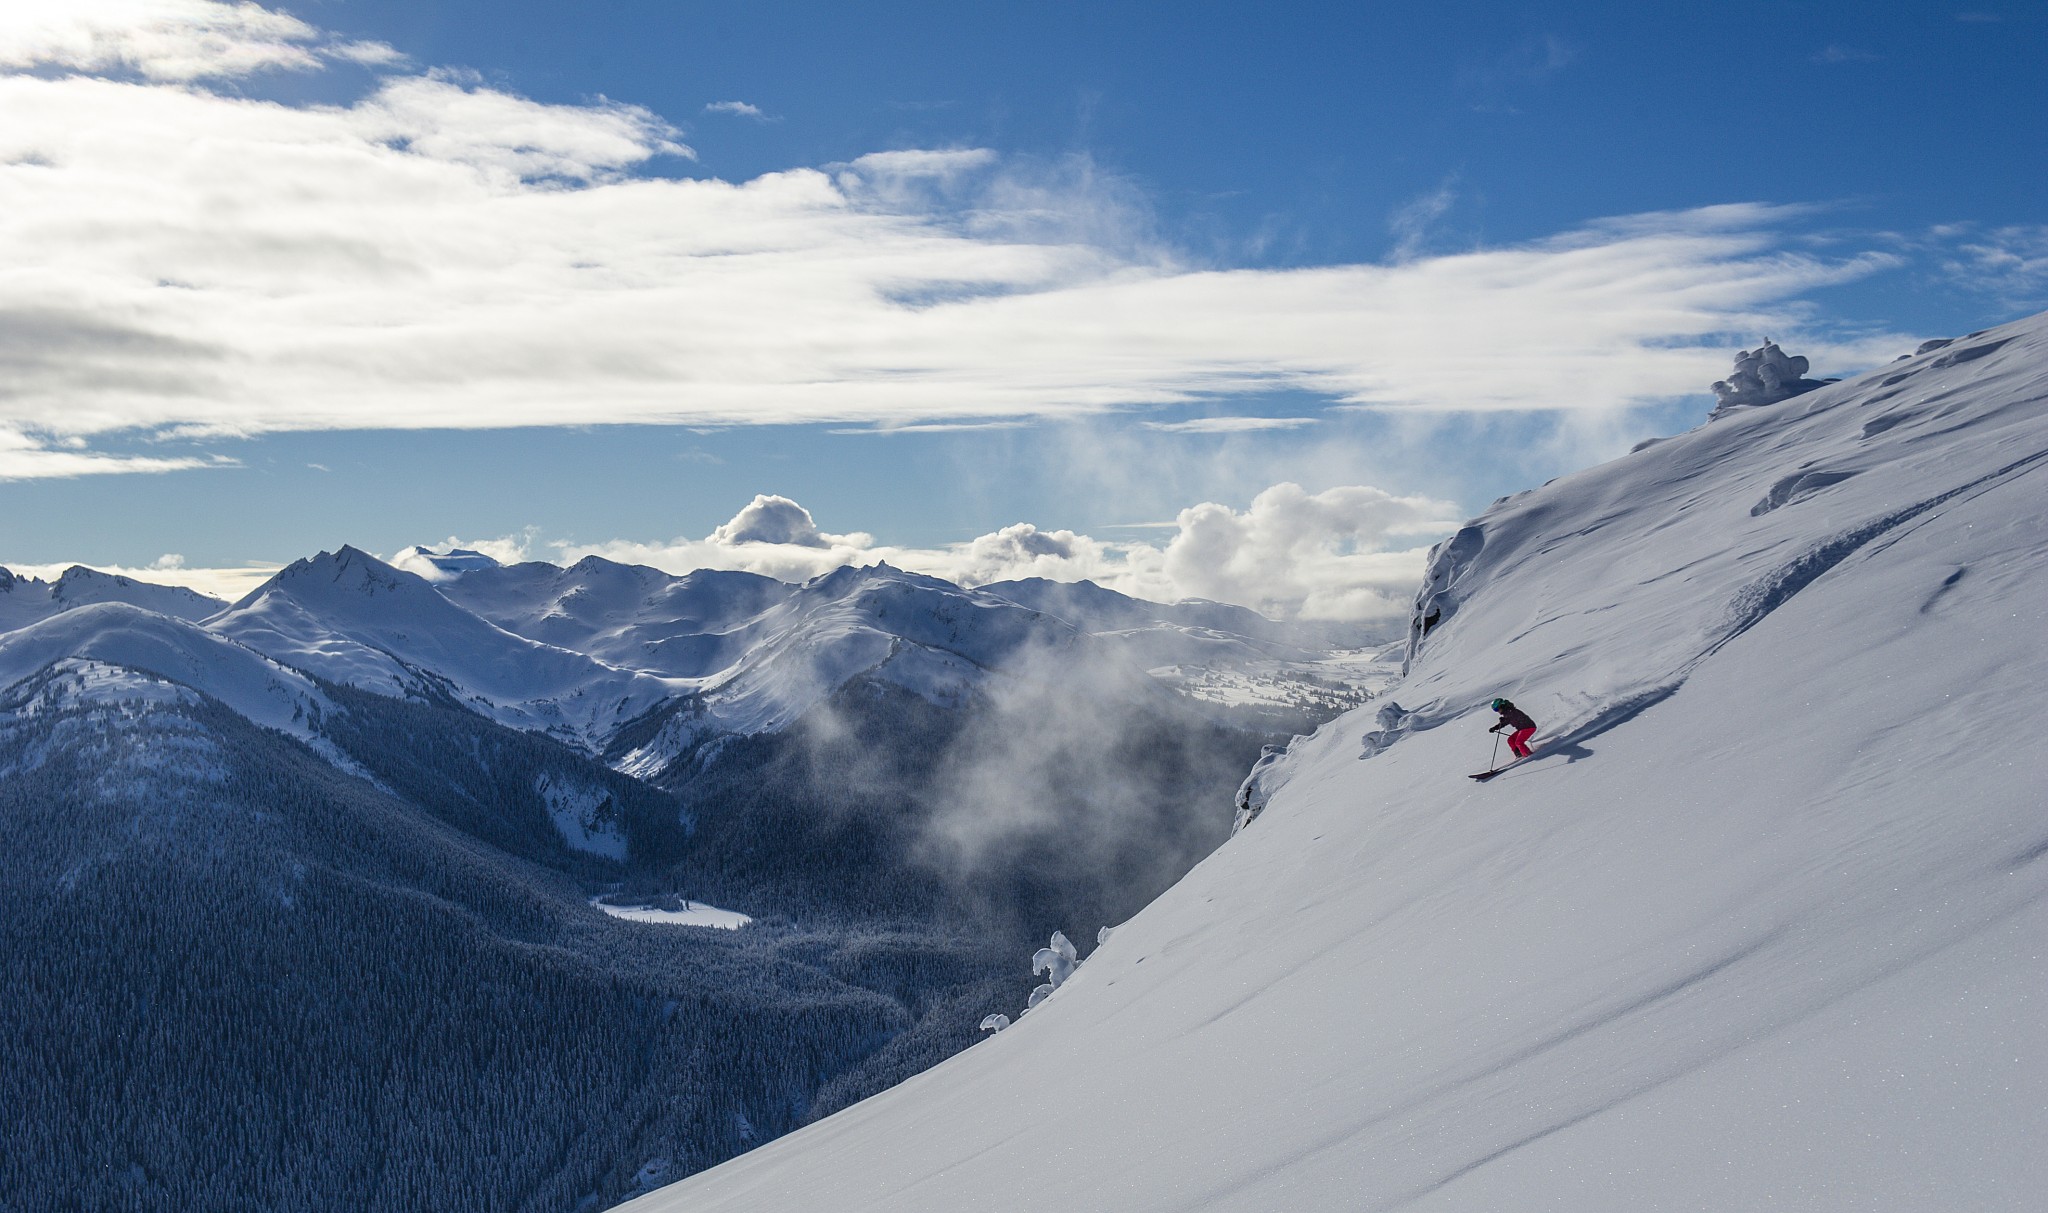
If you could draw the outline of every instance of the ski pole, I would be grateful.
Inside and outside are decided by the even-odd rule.
[[[1494,732],[1495,739],[1492,756],[1489,760],[1488,769],[1493,769],[1497,760],[1498,748],[1500,737],[1499,732]]]

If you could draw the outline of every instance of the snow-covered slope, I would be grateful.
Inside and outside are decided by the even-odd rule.
[[[0,567],[0,633],[12,630],[76,607],[105,602],[119,602],[187,621],[200,621],[220,611],[227,603],[186,588],[157,585],[74,565],[52,582],[18,576]]]
[[[1439,550],[1420,607],[1438,617],[1392,700],[1335,720],[1259,777],[1264,814],[1108,940],[1055,995],[1011,1028],[932,1071],[796,1134],[625,1207],[640,1213],[813,1207],[840,1210],[1358,1210],[2039,1209],[2048,1126],[2048,804],[2033,736],[2048,699],[2048,318],[2034,317],[1774,406],[1751,409],[1500,504]],[[1487,699],[1505,692],[1546,726],[1537,758],[1481,786],[1463,777],[1488,761]]]
[[[512,727],[543,731],[586,749],[597,749],[622,725],[694,690],[690,684],[615,668],[593,658],[513,635],[453,604],[417,575],[394,568],[347,546],[291,565],[232,607],[209,620],[206,627],[278,661],[331,680],[393,695],[442,693],[477,712]]]
[[[49,668],[60,667],[59,676],[16,711],[46,710],[73,697],[102,700],[127,696],[149,699],[159,694],[145,685],[152,678],[208,694],[253,723],[298,737],[346,770],[356,768],[316,732],[320,718],[336,709],[312,680],[257,653],[186,622],[121,603],[98,603],[67,610],[41,622],[0,634],[0,689],[7,689]],[[114,677],[108,670],[136,671],[146,679]]]

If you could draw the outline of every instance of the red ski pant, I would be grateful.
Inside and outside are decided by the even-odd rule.
[[[1528,740],[1536,730],[1533,726],[1514,731],[1509,737],[1509,744],[1511,752],[1518,758],[1529,756],[1532,752],[1528,744]]]

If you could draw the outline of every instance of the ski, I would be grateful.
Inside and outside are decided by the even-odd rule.
[[[1467,776],[1478,782],[1484,782],[1537,756],[1538,751],[1532,751],[1531,754],[1511,760],[1508,764],[1482,772]]]

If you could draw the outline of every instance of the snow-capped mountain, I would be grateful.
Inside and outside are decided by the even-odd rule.
[[[2048,816],[2033,731],[2048,700],[2048,318],[2035,316],[1774,405],[1727,410],[1708,425],[1498,504],[1437,549],[1419,600],[1407,675],[1380,704],[1338,718],[1261,770],[1248,789],[1256,819],[1115,934],[1016,1026],[883,1095],[625,1207],[638,1213],[826,1207],[838,1210],[1274,1210],[2038,1209],[2047,1126]],[[1542,724],[1536,756],[1485,784],[1494,696],[1510,697]],[[1031,984],[1020,954],[1014,1014]]]
[[[599,749],[620,726],[696,689],[688,683],[618,669],[586,655],[538,643],[502,630],[447,600],[427,581],[346,546],[291,565],[205,624],[209,629],[278,661],[330,680],[394,696],[444,695],[467,708],[512,727],[541,731],[589,750]]]
[[[1128,670],[1127,694],[1144,699],[1160,689],[1137,675],[1164,651],[1181,662],[1314,662],[1326,656],[1239,634],[1166,622],[1155,613],[1177,611],[1100,590],[1080,624],[1035,604],[1047,594],[966,588],[882,564],[834,571],[799,586],[744,572],[701,570],[683,576],[589,557],[566,569],[539,562],[467,569],[435,584],[440,594],[498,627],[541,643],[583,652],[620,668],[683,681],[700,693],[646,740],[616,754],[623,770],[653,775],[708,737],[779,732],[855,679],[869,679],[909,691],[938,706],[958,706],[993,678],[1016,676],[1030,655],[1033,668],[1083,660]],[[1192,604],[1188,612],[1216,614],[1255,632],[1257,615],[1211,604]],[[422,561],[445,555],[422,551]]]
[[[582,652],[623,668],[674,677],[701,679],[712,676],[738,662],[755,640],[746,624],[798,592],[795,586],[752,573],[703,570],[678,577],[647,566],[625,565],[589,556],[568,568],[537,562],[467,571],[440,584],[441,592],[452,601],[507,630],[536,641]]]
[[[0,567],[0,634],[77,607],[104,602],[119,602],[186,621],[201,621],[227,606],[221,600],[181,587],[163,586],[73,565],[52,582],[19,576]]]
[[[336,708],[311,678],[186,621],[119,602],[101,602],[68,609],[25,627],[0,634],[0,689],[13,687],[44,671],[62,667],[81,676],[59,682],[22,710],[48,710],[62,705],[68,692],[86,696],[112,686],[107,671],[115,670],[211,696],[251,722],[304,740],[337,764],[354,769],[319,733],[319,720]]]

